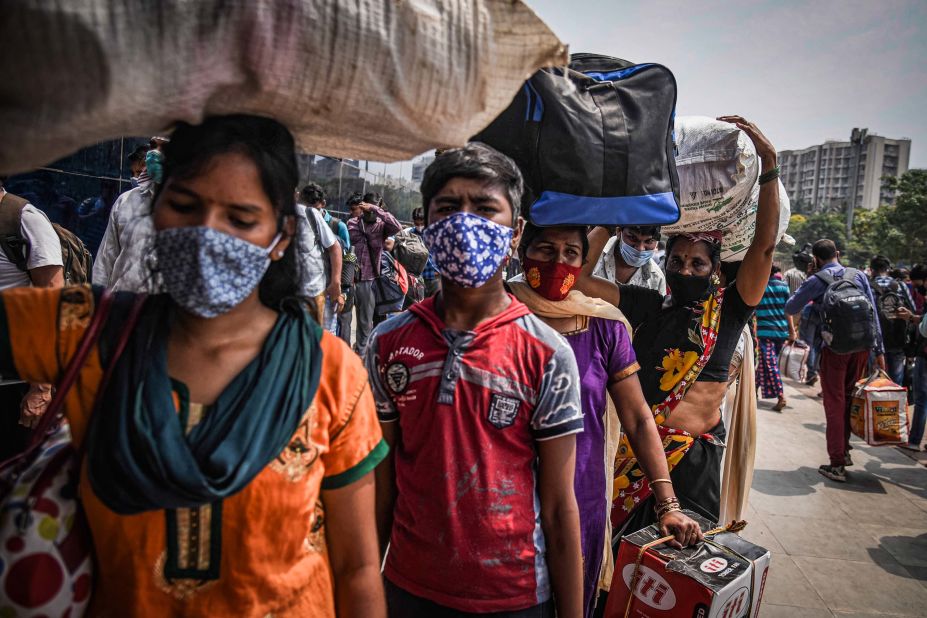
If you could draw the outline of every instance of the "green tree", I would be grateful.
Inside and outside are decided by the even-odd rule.
[[[819,239],[828,238],[834,241],[842,252],[846,248],[846,242],[845,223],[840,215],[831,213],[820,213],[805,215],[793,215],[790,220],[788,233],[796,239],[796,247],[800,249],[805,243],[813,243]]]
[[[890,206],[883,206],[875,210],[860,210],[855,213],[853,224],[853,237],[846,252],[849,262],[855,266],[865,265],[875,255],[883,255],[893,262],[905,261],[906,252],[904,233],[893,221],[895,214],[895,208]]]
[[[893,228],[901,232],[902,238],[900,258],[909,264],[927,259],[927,170],[913,168],[899,177],[887,177],[883,179],[883,186],[896,194],[895,205],[888,219]]]

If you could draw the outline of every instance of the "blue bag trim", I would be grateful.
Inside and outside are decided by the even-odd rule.
[[[603,82],[620,80],[628,77],[642,70],[655,65],[652,63],[645,63],[628,67],[618,70],[607,72],[593,72],[583,73],[587,76],[597,81]]]
[[[535,99],[535,103],[532,114],[531,120],[535,122],[540,122],[543,116],[544,108],[543,100],[530,81],[526,83],[530,90],[534,95]]]
[[[677,222],[680,216],[680,210],[673,192],[636,196],[598,197],[582,196],[550,191],[545,191],[530,208],[530,218],[533,223],[540,226],[567,225],[603,225],[607,226],[630,225],[668,225]]]
[[[540,122],[543,116],[544,106],[543,101],[535,88],[531,85],[530,80],[523,85],[526,98],[525,116],[524,121],[527,122],[531,121],[536,122]]]

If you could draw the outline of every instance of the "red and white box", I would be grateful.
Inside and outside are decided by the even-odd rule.
[[[637,618],[757,618],[771,559],[770,552],[745,540],[735,533],[723,532],[706,537],[706,542],[678,550],[665,543],[649,549],[642,556],[639,568],[636,562],[642,546],[663,537],[654,525],[624,537],[621,542],[605,613],[606,618],[623,618],[628,608],[631,581],[638,570],[635,591],[627,616]],[[684,512],[699,523],[703,532],[714,529],[716,525],[690,511]]]
[[[883,372],[878,371],[866,379],[856,383],[850,408],[850,427],[852,432],[870,445],[886,445],[907,443],[908,439],[907,410],[907,392],[905,388],[896,384]]]

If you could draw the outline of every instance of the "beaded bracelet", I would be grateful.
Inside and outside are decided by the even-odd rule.
[[[778,178],[780,174],[780,166],[777,166],[770,170],[760,175],[758,180],[758,184],[762,185],[767,183]]]

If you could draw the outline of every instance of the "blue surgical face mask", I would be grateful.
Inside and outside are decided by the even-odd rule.
[[[423,230],[423,240],[428,248],[437,270],[446,278],[463,287],[478,288],[485,284],[498,270],[509,251],[514,230],[510,227],[498,224],[479,216],[466,213],[457,213],[430,224]]]
[[[641,267],[649,261],[654,254],[654,250],[639,250],[625,243],[619,235],[620,254],[624,261],[630,266],[637,268]]]
[[[277,235],[267,249],[208,227],[180,227],[158,231],[155,236],[155,248],[157,256],[157,267],[162,276],[166,291],[177,304],[190,313],[205,318],[212,318],[227,312],[242,302],[259,284],[270,264],[270,253],[282,236]]]

